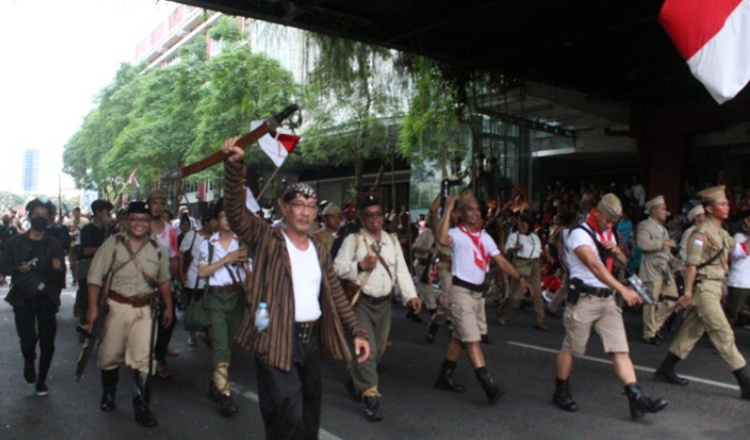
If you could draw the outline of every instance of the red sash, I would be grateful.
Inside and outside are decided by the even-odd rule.
[[[613,240],[613,232],[611,228],[605,231],[609,233],[606,236],[599,228],[594,217],[595,209],[592,209],[589,214],[587,218],[587,223],[597,235],[599,239],[600,243]],[[611,256],[606,256],[606,265],[609,272],[612,273],[614,265],[614,258]]]
[[[481,240],[482,233],[481,229],[477,235],[475,235],[470,232],[461,224],[458,227],[459,230],[467,235],[471,240],[474,246],[474,259],[475,263],[482,271],[486,273],[490,263],[490,259],[486,252],[484,245]]]

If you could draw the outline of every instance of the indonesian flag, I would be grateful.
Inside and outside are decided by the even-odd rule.
[[[713,98],[720,104],[735,97],[750,81],[750,0],[666,0],[660,11],[659,20],[682,56],[686,59],[692,73],[707,89]]]
[[[271,132],[262,136],[258,141],[261,148],[269,157],[277,167],[281,167],[286,158],[296,146],[300,138],[297,136],[280,133]],[[258,127],[263,121],[253,121],[250,127],[250,131],[252,131]]]

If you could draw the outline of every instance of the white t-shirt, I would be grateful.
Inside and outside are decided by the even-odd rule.
[[[190,252],[192,256],[192,260],[187,272],[187,282],[185,287],[191,289],[196,288],[196,280],[198,277],[198,267],[200,259],[201,246],[205,239],[203,235],[194,230],[190,230],[184,237],[179,249],[180,253]],[[197,288],[202,289],[205,285],[205,279],[201,278],[198,282]]]
[[[452,260],[452,274],[456,277],[464,281],[474,284],[480,285],[484,283],[486,274],[489,269],[489,263],[483,271],[475,262],[475,254],[480,259],[484,258],[479,254],[479,250],[474,244],[468,234],[455,227],[449,229],[448,233],[453,239],[453,243],[451,247],[453,257]],[[483,245],[486,256],[490,258],[500,254],[500,252],[494,240],[482,229],[480,241]]]
[[[727,285],[732,287],[741,288],[750,288],[750,258],[748,258],[748,249],[746,249],[744,244],[748,237],[745,233],[738,233],[733,236],[736,244],[732,257],[730,271],[727,280]]]
[[[527,259],[537,259],[541,256],[542,246],[541,242],[537,234],[533,232],[525,235],[518,232],[513,232],[508,237],[505,244],[506,249],[514,247],[518,244],[522,245],[523,247],[515,253],[516,257]]]
[[[600,262],[599,253],[597,247],[592,238],[588,233],[580,228],[574,228],[570,233],[566,241],[568,259],[567,260],[571,279],[576,278],[582,280],[585,285],[598,288],[608,288],[608,286],[599,280],[581,260],[575,252],[575,249],[581,246],[588,246]],[[610,230],[608,229],[602,232],[605,237],[608,237]],[[591,231],[590,227],[585,223],[583,227]],[[598,241],[602,242],[598,234],[594,233]]]
[[[322,273],[315,246],[310,241],[307,249],[303,251],[297,248],[288,237],[286,233],[283,233],[286,242],[291,264],[292,274],[293,289],[295,304],[294,308],[295,312],[295,322],[307,322],[317,320],[322,314],[319,301]]]
[[[208,240],[205,240],[201,243],[199,264],[204,265],[212,264],[220,260],[230,253],[239,249],[239,240],[237,236],[233,235],[232,240],[227,249],[224,249],[219,241],[219,233],[215,232]],[[245,280],[245,271],[236,263],[231,263],[222,267],[209,276],[208,281],[210,286],[223,286],[231,284],[234,282],[229,272],[230,269],[234,277],[238,282]],[[209,263],[209,242],[213,248],[213,254]],[[252,263],[248,258],[248,266]]]

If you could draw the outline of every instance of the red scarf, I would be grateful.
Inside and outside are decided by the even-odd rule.
[[[611,228],[607,230],[608,234],[606,236],[599,228],[595,219],[595,209],[591,209],[591,210],[587,218],[587,223],[597,235],[601,243],[613,240],[613,232]],[[614,265],[614,258],[611,256],[607,256],[605,262],[606,260],[606,265],[609,272],[612,273]]]
[[[484,245],[481,240],[482,233],[481,229],[477,235],[475,235],[470,232],[461,224],[458,227],[459,230],[467,235],[471,240],[474,246],[474,261],[478,268],[484,272],[486,272],[489,266],[490,258],[487,254]]]

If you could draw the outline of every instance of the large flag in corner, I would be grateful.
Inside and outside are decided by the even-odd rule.
[[[665,0],[660,12],[659,20],[682,56],[686,59],[692,73],[708,90],[712,97],[720,104],[735,97],[750,81],[750,0]]]
[[[283,163],[288,155],[295,147],[299,141],[300,138],[297,136],[281,133],[270,132],[262,136],[258,141],[261,148],[271,159],[277,167],[280,167]],[[250,131],[252,131],[260,125],[263,121],[252,121],[250,127]]]

